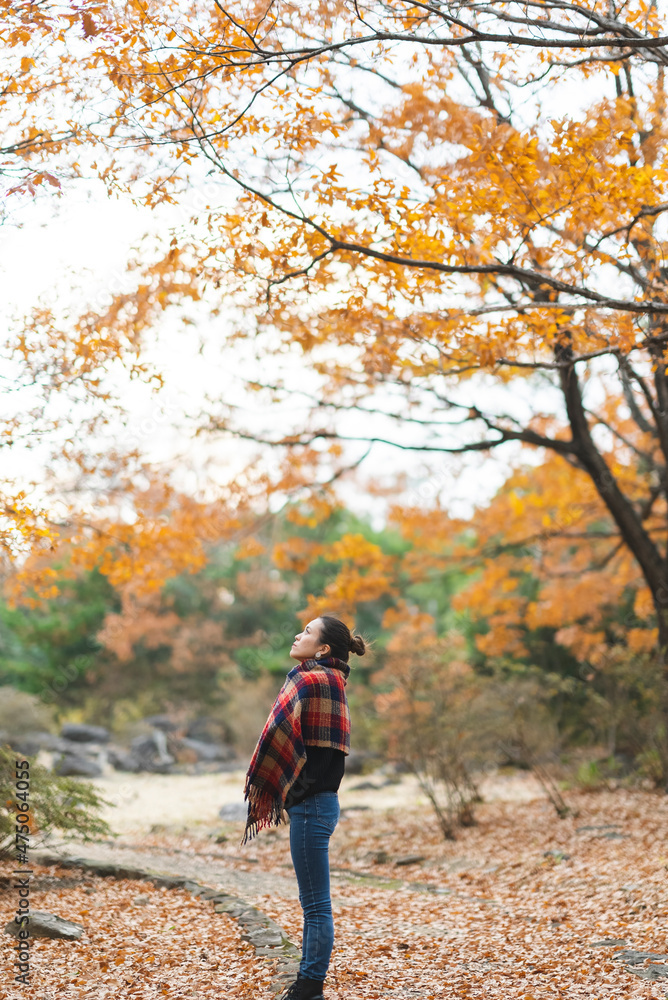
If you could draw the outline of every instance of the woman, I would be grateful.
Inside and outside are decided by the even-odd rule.
[[[265,827],[281,823],[284,808],[290,817],[290,847],[304,916],[302,954],[298,977],[286,990],[283,1000],[324,1000],[323,987],[331,955],[334,935],[329,878],[329,841],[339,819],[338,791],[350,746],[350,717],[345,688],[350,671],[348,660],[350,651],[363,656],[366,643],[335,616],[325,615],[310,621],[296,637],[289,655],[300,662],[288,674],[258,741],[246,778],[245,795],[249,803],[244,843]]]

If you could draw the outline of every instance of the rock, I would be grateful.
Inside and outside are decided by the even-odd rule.
[[[245,822],[248,814],[248,804],[244,801],[224,804],[219,811],[218,815],[221,819],[232,822]]]
[[[7,741],[14,750],[29,757],[36,756],[40,750],[63,752],[81,749],[76,744],[48,732],[34,731],[14,735],[8,734]]]
[[[235,899],[233,900],[221,902],[214,905],[214,911],[217,913],[225,913],[235,918],[237,918],[248,911],[250,909],[250,905],[240,900]]]
[[[165,734],[159,729],[154,729],[152,734],[136,736],[131,742],[131,754],[140,762],[140,769],[157,773],[169,773],[175,761],[173,756],[167,752],[167,744]]]
[[[141,895],[134,898],[132,902],[134,906],[143,906],[149,904],[151,900],[149,896]]]
[[[110,733],[107,728],[100,726],[84,724],[66,723],[61,727],[61,737],[79,743],[105,743],[109,741],[110,737]]]
[[[166,714],[156,714],[145,718],[142,721],[150,726],[166,733],[169,732],[174,732],[179,729],[179,724]]]
[[[103,773],[102,769],[98,763],[90,758],[79,755],[69,754],[64,754],[60,759],[55,762],[53,770],[56,774],[62,776],[79,776],[91,778],[98,777]]]
[[[142,770],[159,774],[166,774],[179,773],[178,770],[172,762],[158,760],[142,766]]]
[[[189,891],[191,895],[198,896],[207,891],[208,887],[195,882],[189,879],[186,879],[183,884],[184,890]]]
[[[219,900],[229,898],[228,894],[221,894],[221,890],[205,886],[202,891],[197,893],[198,897],[205,901]]]
[[[644,979],[656,981],[662,978],[668,978],[668,965],[658,965],[652,963],[643,967],[627,967],[627,971],[634,975]]]
[[[183,887],[187,879],[183,876],[175,876],[158,874],[142,873],[139,877],[149,882],[157,888],[163,888],[170,889]]]
[[[153,881],[153,877],[148,875],[142,870],[120,863],[116,863],[89,858],[79,858],[75,857],[65,858],[54,856],[42,855],[40,859],[40,864],[53,863],[72,868],[83,867],[88,871],[100,877],[112,877],[120,879],[148,880]]]
[[[425,856],[414,854],[409,855],[397,858],[394,863],[397,866],[406,866],[419,863],[427,859]]]
[[[115,748],[109,748],[107,754],[107,758],[109,762],[116,770],[136,773],[142,770],[142,762],[137,756],[129,752]]]
[[[375,864],[387,864],[390,860],[390,856],[386,850],[380,850],[371,854],[370,860]]]
[[[596,941],[591,943],[590,947],[594,948],[605,947],[616,947],[623,946],[627,943],[625,939],[602,939],[604,940]]]
[[[195,752],[199,761],[230,761],[236,757],[235,751],[230,746],[218,743],[209,742],[202,740],[185,737],[178,741],[178,745],[185,747]]]
[[[225,725],[221,720],[207,716],[201,716],[194,719],[188,726],[185,734],[187,738],[208,743],[221,744],[227,743],[229,734]]]
[[[585,825],[577,827],[575,832],[580,833],[598,831],[612,830],[618,828],[620,824],[595,824],[593,825]]]
[[[623,962],[629,966],[640,965],[647,960],[664,962],[668,960],[668,955],[644,952],[629,949],[620,951],[613,955],[613,960]]]
[[[83,925],[67,920],[50,913],[31,910],[29,923],[27,927],[31,938],[60,938],[68,940],[76,940],[80,938],[85,929]],[[16,937],[22,928],[13,920],[5,925],[4,932]]]
[[[249,941],[255,948],[262,947],[267,947],[271,948],[280,946],[282,944],[283,936],[279,931],[273,928],[264,926],[260,926],[256,929],[251,930],[241,935],[242,939]]]

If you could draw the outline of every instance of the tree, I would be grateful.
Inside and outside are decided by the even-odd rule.
[[[139,269],[138,289],[89,322],[90,331],[146,322],[150,312],[176,304],[184,289],[203,296],[215,314],[231,294],[244,312],[238,335],[257,338],[260,352],[301,350],[316,373],[310,426],[266,435],[237,422],[229,408],[207,409],[203,426],[282,446],[299,462],[339,461],[340,447],[388,445],[429,455],[491,452],[513,441],[552,454],[555,468],[572,469],[594,487],[611,529],[610,560],[619,541],[639,566],[656,614],[660,647],[668,646],[668,579],[665,529],[668,447],[665,302],[666,123],[665,106],[666,24],[657,7],[640,0],[598,11],[595,4],[552,2],[450,5],[389,0],[365,4],[325,1],[312,4],[127,3],[115,8],[89,4],[77,54],[81,94],[103,85],[105,109],[89,119],[88,139],[100,153],[98,168],[108,184],[150,204],[179,205],[194,183],[201,188],[200,203],[190,218],[180,213],[161,258]],[[265,385],[270,404],[294,388],[280,373]],[[497,407],[489,380],[512,390]],[[351,412],[359,416],[352,431],[344,423]]]
[[[420,787],[432,805],[445,839],[455,839],[455,827],[472,825],[474,821],[474,803],[480,801],[475,770],[494,758],[495,750],[484,725],[486,721],[480,704],[484,697],[484,679],[474,676],[466,660],[461,635],[458,642],[453,634],[437,637],[432,617],[412,609],[403,601],[387,612],[384,623],[393,633],[387,645],[387,661],[375,677],[380,692],[376,695],[376,707],[385,726],[388,755],[406,766],[417,776]]]
[[[55,831],[67,832],[73,831],[86,842],[115,835],[100,813],[102,807],[112,805],[110,801],[100,796],[91,783],[72,778],[55,776],[32,758],[26,763],[21,754],[5,744],[0,746],[0,859],[15,858],[26,849],[46,846]],[[23,783],[28,775],[30,779],[30,796],[26,795]]]
[[[83,9],[76,10],[70,5],[36,4],[13,0],[1,0],[0,5],[0,40],[3,52],[2,83],[0,90],[0,183],[3,195],[0,222],[5,227],[20,225],[33,199],[47,204],[49,195],[59,197],[82,172],[76,158],[84,139],[85,104],[78,93],[76,61],[67,47],[80,42],[89,14]],[[104,384],[105,368],[117,361],[127,362],[130,374],[148,374],[141,361],[132,356],[132,336],[129,340],[116,324],[114,332],[93,336],[86,315],[69,316],[42,305],[27,316],[10,317],[0,348],[2,363],[0,438],[3,454],[51,444],[50,458],[60,463],[60,476],[68,464],[67,475],[80,473],[84,464],[85,440],[103,427],[110,411],[110,392]],[[57,538],[66,506],[60,489],[60,511],[54,511],[54,488],[45,475],[38,487],[24,476],[17,482],[6,476],[0,494],[0,558],[6,567],[32,549],[48,548]],[[67,422],[58,403],[64,395],[70,405]],[[98,453],[95,464],[106,464]]]
[[[96,571],[72,579],[67,573],[63,580],[58,579],[58,594],[37,608],[0,606],[0,681],[40,697],[43,702],[71,705],[76,703],[90,682],[99,648],[97,635],[106,617],[118,602],[107,579]]]

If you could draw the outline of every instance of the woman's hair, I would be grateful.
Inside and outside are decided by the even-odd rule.
[[[319,638],[321,643],[329,645],[331,649],[331,656],[348,663],[350,651],[359,656],[365,655],[366,644],[361,635],[353,635],[347,625],[334,615],[321,615],[319,618],[321,625]]]

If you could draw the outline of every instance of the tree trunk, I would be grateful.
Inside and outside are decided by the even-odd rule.
[[[665,559],[646,530],[638,513],[619,487],[616,480],[592,438],[584,409],[578,377],[574,366],[561,368],[560,379],[571,430],[574,450],[615,522],[625,543],[637,561],[652,595],[657,617],[660,654],[668,681],[668,576]],[[571,347],[560,347],[555,355],[559,361],[570,360],[572,356]]]

